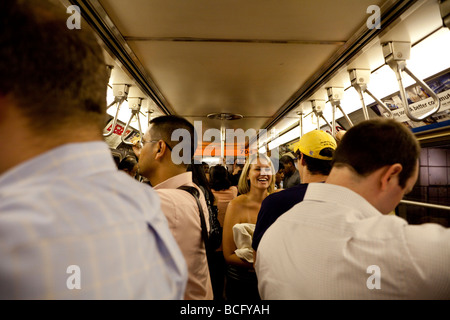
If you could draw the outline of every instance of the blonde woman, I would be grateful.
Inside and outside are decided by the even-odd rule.
[[[251,246],[252,237],[258,214],[262,201],[275,190],[274,167],[270,159],[265,155],[261,154],[257,154],[249,157],[243,169],[239,180],[238,187],[240,195],[228,204],[223,227],[223,252],[225,260],[227,264],[226,285],[226,295],[228,300],[236,300],[240,299],[253,300],[258,300],[259,298],[256,275],[253,266],[253,250]]]

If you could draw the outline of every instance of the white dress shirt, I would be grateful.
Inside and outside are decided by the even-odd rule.
[[[331,184],[311,183],[308,187],[304,200],[280,217],[267,231],[263,237],[258,250],[255,268],[258,276],[260,294],[263,299],[450,299],[450,230],[436,224],[410,225],[404,220],[396,216],[383,215],[362,197],[349,189]]]
[[[101,141],[63,145],[15,167],[0,176],[0,299],[182,299],[187,281],[187,273],[185,261],[168,227],[167,221],[162,213],[158,196],[150,187],[134,180],[124,173],[118,171],[107,145]]]

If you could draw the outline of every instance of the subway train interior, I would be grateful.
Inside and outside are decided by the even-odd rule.
[[[286,152],[306,132],[319,128],[334,135],[364,120],[379,117],[392,117],[408,126],[418,138],[422,147],[419,178],[413,191],[405,196],[395,212],[412,224],[435,222],[450,228],[450,0],[225,0],[216,1],[204,0],[61,0],[71,14],[76,14],[74,6],[80,9],[82,27],[85,23],[94,30],[102,44],[110,73],[108,96],[108,119],[105,123],[104,137],[117,161],[133,153],[131,144],[142,137],[150,119],[163,115],[180,115],[193,123],[198,131],[199,145],[195,154],[197,160],[210,164],[225,164],[231,170],[234,162],[242,162],[247,155],[255,152],[266,153],[276,158]],[[243,141],[236,139],[227,140],[227,132],[247,132]],[[212,138],[211,132],[220,133]]]

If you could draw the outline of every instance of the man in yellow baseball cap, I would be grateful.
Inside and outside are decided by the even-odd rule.
[[[302,183],[288,189],[274,193],[265,198],[262,202],[253,236],[252,248],[256,251],[260,241],[265,231],[274,223],[277,218],[290,209],[296,204],[302,201],[309,183],[314,182],[324,182],[331,170],[332,157],[337,146],[335,139],[329,134],[320,130],[314,130],[303,135],[298,142],[291,147],[295,155],[298,169]]]
[[[332,160],[332,152],[336,149],[337,145],[336,140],[329,134],[323,131],[319,130],[314,130],[305,134],[301,137],[299,141],[292,146],[294,152],[299,156],[299,152],[305,155],[316,159],[325,160]]]

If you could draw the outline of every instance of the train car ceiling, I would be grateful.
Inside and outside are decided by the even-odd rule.
[[[449,30],[443,26],[440,2],[436,0],[317,0],[275,0],[223,1],[195,0],[186,1],[168,0],[60,0],[67,5],[73,4],[80,7],[84,20],[92,26],[104,44],[108,64],[113,65],[107,103],[114,101],[113,84],[130,84],[128,98],[143,98],[140,111],[142,129],[146,130],[148,116],[175,114],[183,116],[192,122],[201,120],[203,133],[209,128],[250,129],[267,129],[269,133],[265,139],[260,138],[261,151],[269,149],[299,137],[299,111],[305,115],[312,113],[313,101],[324,104],[323,117],[331,122],[331,106],[326,88],[335,87],[344,88],[341,106],[355,124],[364,119],[358,94],[351,85],[349,70],[356,69],[370,70],[370,91],[380,99],[399,90],[394,73],[385,63],[381,44],[390,41],[409,42],[412,47],[408,67],[417,77],[424,79],[450,67],[448,56],[450,41]],[[370,27],[371,6],[379,7],[381,28]],[[303,118],[304,133],[317,128],[317,120],[314,115]],[[131,111],[125,102],[119,113],[119,119],[125,124],[130,117]],[[337,110],[336,117],[340,126],[349,128],[344,115]],[[243,115],[234,120],[227,120],[228,115]],[[319,127],[328,128],[323,119],[319,119]],[[412,84],[411,79],[405,77],[405,86]],[[113,106],[108,111],[112,117],[116,111]],[[375,100],[366,95],[368,105]],[[131,126],[137,130],[137,122],[131,122]],[[376,116],[369,108],[369,116]],[[218,113],[217,117],[207,116]]]

